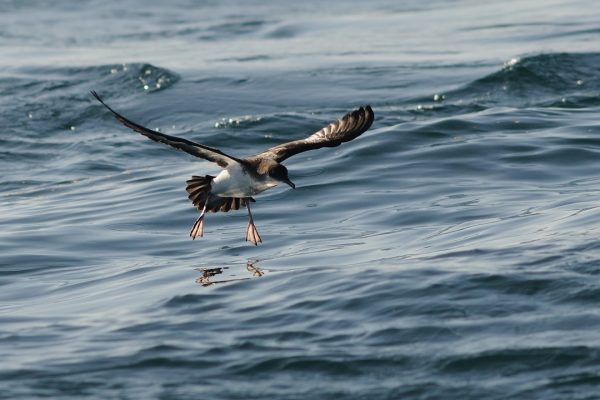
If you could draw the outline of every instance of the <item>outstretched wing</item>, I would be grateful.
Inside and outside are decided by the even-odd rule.
[[[144,127],[126,118],[115,111],[105,103],[95,91],[91,91],[91,94],[113,114],[119,122],[133,130],[155,141],[166,144],[200,158],[217,163],[220,166],[224,168],[233,163],[241,161],[224,153],[219,150],[184,139],[164,134]]]
[[[294,155],[306,151],[326,147],[334,147],[354,139],[369,129],[374,119],[374,113],[369,105],[359,108],[347,114],[342,118],[328,125],[305,139],[293,141],[272,147],[257,155],[257,157],[265,157],[273,159],[280,162]]]

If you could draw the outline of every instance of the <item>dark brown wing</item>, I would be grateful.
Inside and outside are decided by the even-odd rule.
[[[328,125],[305,139],[293,141],[270,148],[259,154],[255,157],[264,157],[271,158],[279,162],[301,152],[326,147],[334,147],[354,139],[369,129],[374,119],[374,113],[369,105],[359,108],[347,114],[342,118]]]
[[[133,130],[155,141],[166,144],[200,158],[217,163],[220,166],[224,168],[235,162],[240,162],[240,160],[224,153],[219,150],[184,139],[164,134],[144,127],[126,118],[115,111],[105,103],[95,91],[91,91],[92,95],[112,113],[119,122]]]

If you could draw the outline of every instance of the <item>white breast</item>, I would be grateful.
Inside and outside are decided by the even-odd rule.
[[[265,179],[253,179],[253,177],[245,172],[241,165],[235,164],[220,172],[213,180],[211,190],[211,194],[221,197],[250,197],[272,187],[276,186],[278,182],[267,176]]]

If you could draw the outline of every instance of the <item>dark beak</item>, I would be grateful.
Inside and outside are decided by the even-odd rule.
[[[290,180],[286,178],[282,181],[284,182],[294,189],[295,189],[295,184]]]

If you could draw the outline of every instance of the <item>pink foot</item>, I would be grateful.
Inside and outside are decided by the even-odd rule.
[[[202,214],[196,221],[193,226],[190,232],[190,238],[191,236],[193,240],[194,239],[199,236],[201,237],[203,236],[204,220],[204,214]]]
[[[262,244],[262,240],[258,232],[256,227],[253,222],[249,222],[247,228],[246,237],[246,241],[252,242],[256,247],[260,241]]]

